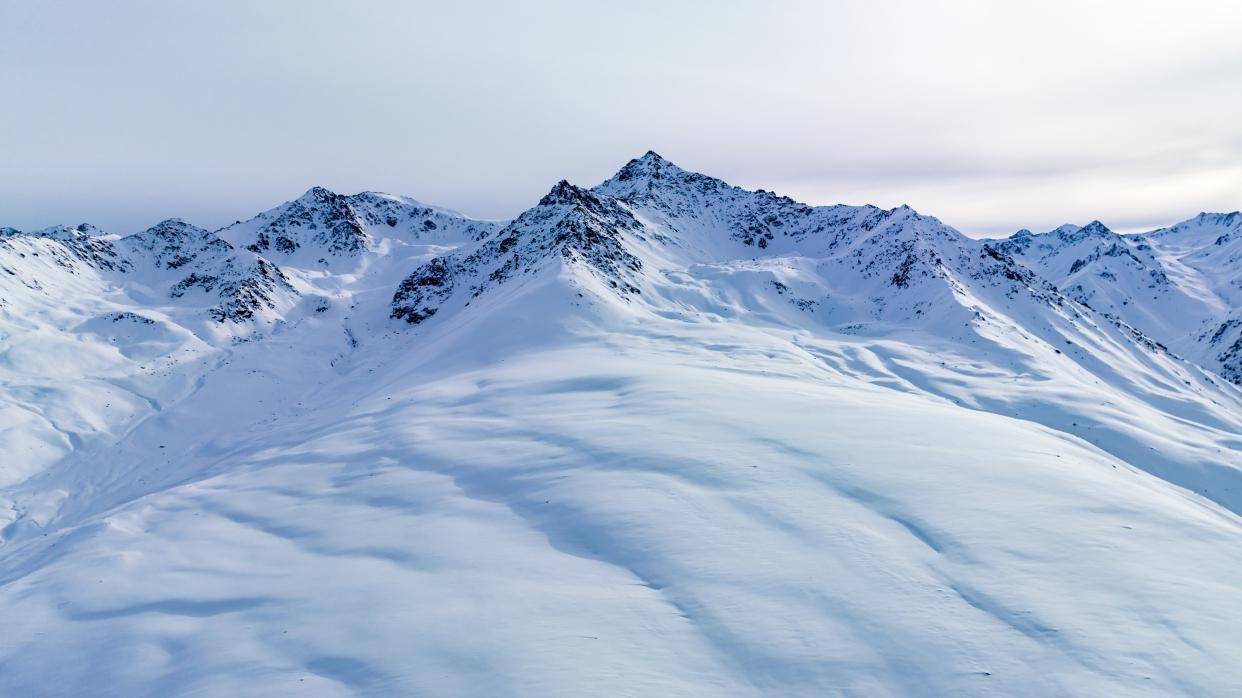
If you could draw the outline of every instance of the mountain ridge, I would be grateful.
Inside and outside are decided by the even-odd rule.
[[[588,256],[608,286],[639,294],[642,286],[627,276],[643,263],[612,230],[639,234],[639,244],[666,243],[691,253],[690,259],[710,262],[720,256],[721,232],[738,245],[726,254],[738,254],[747,247],[759,255],[811,253],[866,276],[886,278],[892,288],[902,289],[917,280],[944,278],[950,287],[961,288],[962,278],[997,275],[1021,282],[1034,292],[1048,294],[1047,286],[1121,321],[1236,383],[1242,380],[1242,330],[1235,339],[1231,333],[1238,321],[1232,297],[1211,311],[1193,308],[1194,326],[1166,327],[1132,299],[1143,287],[1167,294],[1177,290],[1153,247],[1174,234],[1184,239],[1188,231],[1212,228],[1212,246],[1225,249],[1242,222],[1242,214],[1203,212],[1178,224],[1146,233],[1120,235],[1096,219],[1084,226],[1064,225],[1046,233],[1020,232],[1003,239],[976,241],[905,205],[886,210],[871,206],[810,206],[764,190],[747,191],[710,176],[685,170],[651,150],[625,164],[612,177],[587,190],[561,181],[533,208],[509,222],[476,221],[411,199],[371,192],[343,196],[318,185],[288,203],[211,233],[195,228],[198,238],[274,256],[280,260],[259,257],[247,300],[213,310],[216,321],[253,319],[277,307],[273,295],[283,288],[299,295],[318,295],[318,288],[286,278],[284,267],[341,269],[369,255],[386,235],[399,233],[412,240],[443,242],[459,249],[432,265],[429,259],[394,283],[391,316],[420,323],[436,311],[421,296],[446,297],[449,277],[462,277],[465,266],[449,272],[458,256],[467,267],[497,263],[488,280],[469,282],[473,296],[517,272],[522,260],[509,250],[519,241],[512,226],[569,197],[598,208],[605,202],[618,202],[607,223],[578,224],[585,236],[563,249],[567,258]],[[24,233],[9,229],[6,237],[30,236],[62,241],[67,256],[105,268],[124,269],[133,262],[115,251],[115,241],[135,240],[177,220],[171,219],[140,233],[124,237],[108,236],[88,224]],[[946,271],[945,259],[970,257],[997,268]],[[1242,269],[1239,253],[1221,261],[1224,276]],[[1118,291],[1114,283],[1119,274],[1128,275],[1134,287]],[[520,253],[526,258],[548,253],[546,243]],[[210,274],[191,279],[184,288],[201,287]],[[479,247],[468,260],[459,250],[472,244]],[[909,308],[907,320],[925,313],[926,307]],[[1204,254],[1196,249],[1180,253],[1187,257]],[[239,295],[232,287],[224,295]]]

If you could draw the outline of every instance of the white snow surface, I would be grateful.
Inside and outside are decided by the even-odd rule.
[[[84,226],[28,233],[0,230],[0,687],[0,695],[567,695],[927,695],[1240,696],[1242,685],[1242,396],[1228,347],[1242,340],[1239,214],[1205,214],[1163,231],[1122,237],[1097,224],[979,242],[909,208],[813,207],[685,171],[650,152],[592,190],[562,183],[514,222],[477,221],[400,196],[311,192],[214,234],[176,219],[124,238]]]

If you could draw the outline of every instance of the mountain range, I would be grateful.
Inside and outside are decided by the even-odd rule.
[[[0,641],[0,694],[40,695],[53,677],[70,693],[106,683],[120,693],[334,694],[983,695],[1236,695],[1242,684],[1227,668],[1242,658],[1242,342],[1242,213],[1204,213],[1168,228],[1123,236],[1098,223],[977,240],[909,207],[813,206],[685,170],[650,151],[591,189],[562,181],[512,221],[480,221],[403,196],[311,189],[297,199],[213,232],[174,218],[125,237],[86,224],[28,232],[0,228],[0,614],[11,628]]]

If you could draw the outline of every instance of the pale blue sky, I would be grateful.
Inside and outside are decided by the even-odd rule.
[[[368,189],[400,193],[483,217],[510,217],[532,204],[559,178],[592,185],[650,147],[682,165],[746,186],[773,189],[811,203],[909,204],[973,234],[1101,219],[1120,230],[1153,227],[1209,210],[1242,209],[1242,4],[1230,2],[645,2],[328,2],[0,1],[0,224],[25,228],[88,221],[125,233],[174,215],[213,228],[287,200],[317,183],[347,193]]]

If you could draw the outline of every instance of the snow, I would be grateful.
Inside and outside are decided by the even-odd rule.
[[[1202,214],[1171,227],[1137,235],[1116,235],[1097,221],[1085,228],[1067,225],[1042,235],[1015,236],[999,246],[1057,284],[1071,296],[1103,312],[1115,315],[1152,337],[1157,337],[1179,354],[1219,373],[1235,383],[1242,381],[1242,321],[1238,309],[1242,299],[1242,213]]]
[[[213,235],[180,222],[173,255],[196,249],[194,269],[253,273],[261,259],[286,279],[245,318],[212,318],[220,295],[170,296],[188,269],[162,269],[134,239],[92,235],[98,246],[76,253],[51,237],[12,232],[1,240],[0,328],[0,618],[0,694],[531,695],[1237,695],[1242,615],[1242,392],[1209,366],[1168,350],[1177,338],[1076,300],[1035,256],[1008,243],[973,241],[910,208],[812,207],[684,171],[650,152],[593,190],[564,184],[513,223],[478,222],[401,197],[319,191]],[[1166,267],[1174,256],[1230,311],[1231,258],[1215,248],[1227,216],[1141,239],[1180,238],[1141,260]],[[405,280],[432,314],[412,323],[398,317]],[[1091,276],[1098,289],[1153,311],[1138,288],[1110,288]],[[296,246],[251,250],[261,229]],[[451,283],[425,284],[438,257]],[[1049,256],[1067,262],[1078,242]]]

